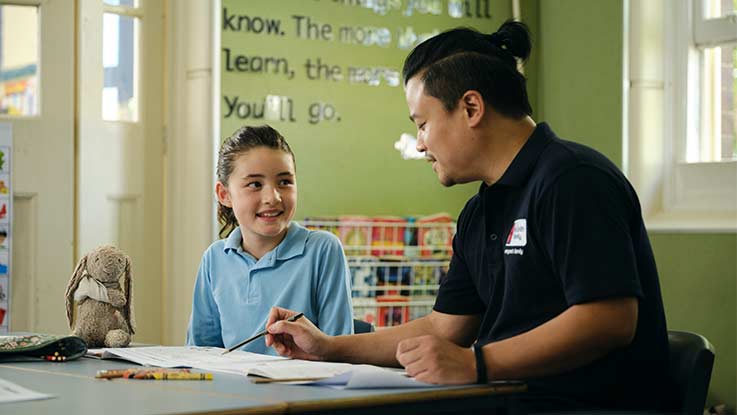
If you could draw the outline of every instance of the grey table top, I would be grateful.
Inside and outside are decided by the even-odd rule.
[[[245,377],[215,372],[213,381],[150,381],[119,379],[109,380],[95,379],[97,370],[132,367],[137,365],[127,362],[82,358],[74,361],[58,363],[44,361],[0,364],[0,378],[38,392],[54,395],[53,399],[4,404],[0,404],[0,414],[102,414],[106,415],[163,413],[170,414],[193,413],[297,413],[307,411],[348,409],[390,404],[395,405],[424,401],[439,401],[457,398],[482,397],[519,392],[525,388],[517,386],[473,386],[411,389],[388,389],[342,390],[315,386],[268,384],[254,384]]]

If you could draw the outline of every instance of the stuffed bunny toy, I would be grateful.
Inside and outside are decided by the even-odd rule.
[[[130,259],[125,253],[113,246],[100,246],[81,258],[75,269],[66,289],[66,307],[68,324],[74,335],[82,338],[90,348],[99,347],[124,347],[128,345],[134,332],[134,326],[132,314]],[[78,315],[75,322],[74,313],[74,300],[78,303],[77,307]],[[123,287],[119,284],[121,276],[124,276]]]

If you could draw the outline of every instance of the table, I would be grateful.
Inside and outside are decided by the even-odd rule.
[[[518,397],[527,389],[524,385],[497,385],[481,386],[473,385],[437,388],[401,389],[341,390],[316,386],[251,383],[246,377],[215,372],[213,381],[153,381],[118,379],[111,380],[95,379],[97,370],[132,367],[136,365],[128,362],[82,358],[74,361],[60,363],[44,361],[0,364],[0,378],[7,380],[38,392],[56,395],[54,399],[5,404],[0,405],[0,414],[90,414],[101,415],[162,413],[166,414],[185,413],[245,414],[338,413],[384,415],[390,413],[519,413]]]

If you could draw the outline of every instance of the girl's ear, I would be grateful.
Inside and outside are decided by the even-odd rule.
[[[229,193],[228,188],[219,181],[216,182],[215,192],[219,202],[224,206],[232,208],[232,204]]]

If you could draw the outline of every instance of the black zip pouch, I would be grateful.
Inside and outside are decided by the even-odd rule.
[[[0,336],[0,362],[19,361],[33,361],[44,360],[57,362],[62,362],[76,359],[85,354],[87,350],[87,345],[80,337],[69,335],[35,334],[18,334],[14,335],[6,335]]]

